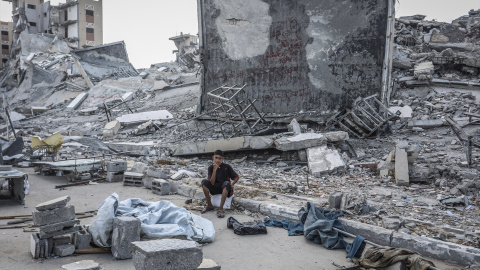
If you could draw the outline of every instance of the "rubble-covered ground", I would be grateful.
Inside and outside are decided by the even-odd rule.
[[[429,22],[418,16],[397,19],[394,58],[394,70],[395,85],[388,105],[402,112],[399,119],[392,121],[375,136],[365,139],[352,136],[346,140],[327,145],[340,152],[347,169],[316,177],[309,173],[308,163],[299,151],[281,151],[276,149],[246,150],[227,153],[227,160],[242,177],[235,191],[235,197],[250,198],[290,206],[304,206],[308,200],[329,207],[329,197],[342,193],[345,217],[415,235],[420,235],[480,248],[480,148],[473,147],[471,165],[467,162],[465,148],[444,118],[450,117],[474,138],[480,137],[480,127],[464,113],[480,114],[480,22],[480,9],[451,23]],[[199,188],[200,180],[206,177],[207,168],[211,161],[210,153],[174,157],[176,147],[188,143],[223,138],[218,126],[201,132],[197,129],[211,121],[193,120],[200,93],[198,66],[189,68],[177,63],[160,63],[132,75],[118,66],[128,67],[125,61],[92,53],[80,59],[68,50],[55,49],[55,45],[49,42],[40,52],[30,48],[17,56],[0,76],[0,83],[10,110],[15,113],[14,125],[17,133],[24,137],[27,146],[32,136],[47,137],[58,131],[64,136],[66,142],[56,155],[56,159],[96,156],[114,152],[71,136],[84,136],[130,154],[116,154],[128,160],[135,171],[148,174],[148,170],[159,171],[164,179],[175,175],[175,180]],[[166,110],[172,114],[173,118],[137,123],[122,123],[120,130],[112,136],[104,136],[104,128],[108,121],[105,106],[112,108],[108,116],[111,120],[130,113]],[[410,185],[397,186],[393,165],[386,161],[389,155],[397,147],[405,150],[414,157],[409,166]],[[302,132],[318,133],[327,132],[322,124],[301,123]],[[66,109],[71,101],[82,92],[88,92],[88,96],[76,110]],[[7,121],[4,116],[4,124],[0,127],[4,137],[13,137]],[[291,131],[274,133],[273,138],[292,136]],[[203,203],[201,195],[195,198],[193,208]],[[32,156],[32,149],[26,146],[24,153],[27,159]],[[196,178],[177,172],[181,170],[193,172]],[[452,203],[441,203],[445,198],[456,198]],[[275,128],[286,128],[285,124],[276,123]],[[81,71],[82,65],[87,75]]]

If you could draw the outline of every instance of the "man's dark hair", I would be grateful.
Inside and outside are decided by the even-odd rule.
[[[214,155],[219,155],[223,157],[224,157],[224,152],[221,150],[216,150],[214,153]]]

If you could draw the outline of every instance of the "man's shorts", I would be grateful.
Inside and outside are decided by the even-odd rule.
[[[217,185],[212,185],[211,182],[205,179],[205,180],[202,181],[202,186],[205,186],[209,190],[211,195],[222,194],[223,190],[224,189],[226,188],[228,193],[228,197],[230,197],[232,194],[232,187],[230,181],[225,181],[221,186]]]

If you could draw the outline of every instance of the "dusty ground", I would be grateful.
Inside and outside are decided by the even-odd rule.
[[[340,250],[331,251],[306,240],[301,236],[288,236],[286,230],[274,228],[268,228],[268,235],[246,236],[238,236],[226,227],[226,219],[218,219],[212,211],[202,216],[213,221],[216,232],[215,242],[203,245],[204,257],[212,259],[222,266],[222,269],[336,269],[353,265],[345,257],[345,252]],[[30,193],[26,198],[26,204],[22,205],[6,200],[0,201],[0,215],[15,215],[30,214],[38,203],[68,194],[71,198],[70,204],[75,205],[76,212],[95,210],[107,196],[114,192],[118,193],[121,200],[136,197],[149,201],[166,199],[180,206],[184,206],[185,197],[176,195],[164,196],[159,196],[144,188],[130,187],[125,187],[120,183],[102,183],[98,185],[92,185],[69,187],[62,190],[54,189],[55,185],[67,183],[66,177],[42,176],[33,173],[33,169],[21,169],[29,173]],[[1,235],[0,256],[1,268],[6,270],[15,269],[59,269],[62,265],[76,261],[90,259],[100,263],[106,269],[134,269],[131,260],[117,261],[109,254],[77,255],[61,258],[53,258],[38,260],[32,259],[29,249],[30,245],[30,232],[23,232],[23,229],[0,230]],[[227,211],[227,217],[232,215],[241,222],[253,220],[253,218],[238,211]],[[451,265],[435,261],[436,266],[443,269],[462,269]],[[81,224],[89,224],[93,218],[81,219]],[[6,224],[7,220],[1,220],[0,225]]]

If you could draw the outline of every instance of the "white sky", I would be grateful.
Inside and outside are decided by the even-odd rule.
[[[103,0],[104,43],[108,43],[123,40],[126,44],[130,60],[136,68],[147,68],[150,64],[175,60],[172,51],[176,49],[173,42],[167,39],[181,33],[198,34],[197,7],[197,0]],[[480,9],[480,0],[396,0],[397,16],[420,14],[427,15],[427,19],[449,22],[463,15],[468,14],[469,9]],[[0,0],[0,20],[11,21],[11,5],[7,2]],[[51,4],[56,5],[66,1],[52,0]]]

